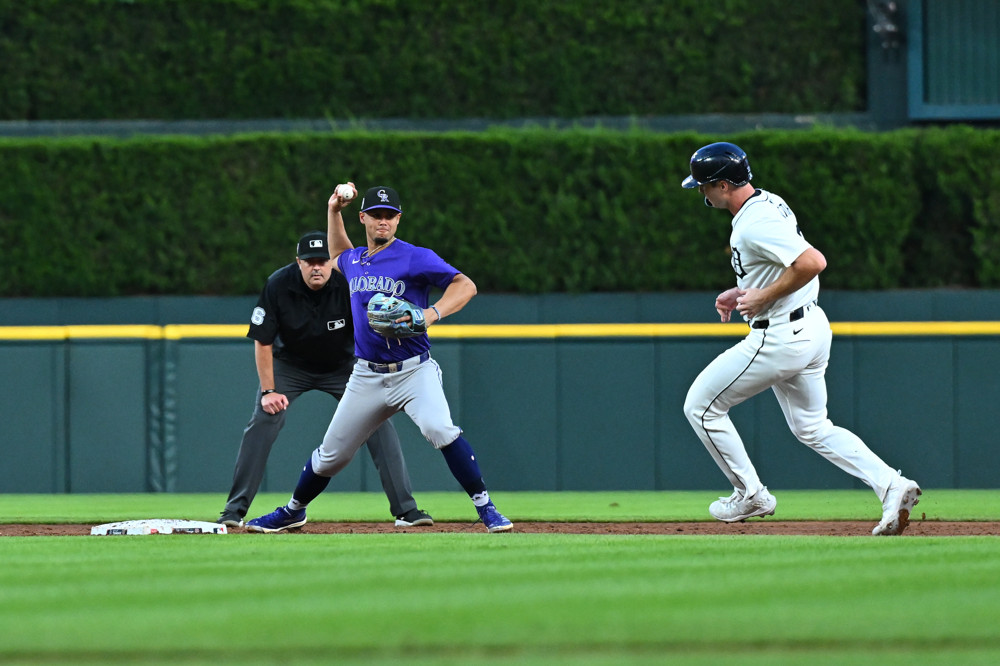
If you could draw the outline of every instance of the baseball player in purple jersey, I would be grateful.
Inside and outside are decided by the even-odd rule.
[[[255,360],[260,383],[255,398],[255,406],[240,443],[231,489],[224,509],[217,522],[233,527],[240,527],[265,475],[268,456],[285,423],[288,410],[303,392],[319,390],[340,400],[355,364],[353,332],[348,284],[344,276],[335,273],[328,249],[328,232],[315,231],[304,234],[297,244],[296,261],[276,271],[268,278],[251,316],[247,336],[254,340]],[[368,441],[368,448],[398,527],[434,525],[432,517],[417,507],[398,436],[390,420],[376,430]]]
[[[887,465],[852,432],[832,424],[827,415],[825,374],[833,336],[828,319],[818,304],[819,274],[826,266],[826,258],[804,239],[793,212],[781,197],[750,185],[752,176],[747,156],[737,145],[723,142],[706,145],[695,152],[690,161],[690,174],[682,183],[683,188],[698,188],[709,207],[727,209],[733,216],[730,244],[737,285],[717,296],[715,306],[722,322],[728,322],[734,309],[751,325],[747,337],[712,361],[695,380],[686,397],[684,412],[696,433],[734,488],[733,494],[712,503],[708,510],[717,520],[732,522],[774,514],[777,502],[760,479],[729,417],[730,408],[771,387],[794,436],[844,471],[862,480],[876,492],[883,506],[882,518],[873,531],[874,535],[900,535],[907,526],[910,513],[921,492],[918,485]]]
[[[442,385],[440,367],[430,355],[430,343],[425,331],[410,337],[387,337],[376,332],[369,324],[369,301],[379,294],[406,300],[413,306],[412,314],[397,320],[421,324],[420,330],[463,308],[477,292],[474,282],[430,250],[399,240],[395,235],[402,213],[399,194],[386,185],[368,189],[361,203],[360,220],[366,229],[367,247],[355,248],[347,235],[341,211],[351,200],[340,195],[340,186],[328,202],[328,226],[331,253],[336,267],[348,280],[354,324],[355,350],[358,361],[321,445],[313,452],[287,505],[247,523],[248,530],[277,533],[306,523],[306,506],[325,489],[331,478],[349,463],[363,442],[383,422],[399,411],[405,411],[432,445],[441,451],[453,475],[470,497],[488,532],[510,531],[514,525],[498,511],[491,500],[471,446],[453,422]],[[444,290],[435,305],[428,304],[432,287]]]

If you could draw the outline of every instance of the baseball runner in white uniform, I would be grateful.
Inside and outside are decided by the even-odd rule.
[[[728,322],[734,310],[750,324],[750,333],[740,342],[720,355],[701,372],[688,391],[683,411],[696,433],[734,488],[733,494],[712,503],[708,510],[717,520],[732,522],[774,514],[777,501],[762,482],[729,416],[730,408],[771,387],[794,436],[846,472],[862,480],[875,491],[883,505],[883,515],[873,535],[901,535],[921,492],[919,486],[887,465],[854,434],[828,420],[825,375],[833,336],[827,317],[818,304],[819,274],[826,266],[826,258],[804,239],[793,212],[780,196],[751,186],[752,175],[746,154],[738,146],[725,142],[709,144],[696,151],[690,161],[690,175],[681,183],[684,188],[698,188],[709,207],[728,209],[733,216],[730,244],[737,286],[719,294],[714,305],[723,323]]]

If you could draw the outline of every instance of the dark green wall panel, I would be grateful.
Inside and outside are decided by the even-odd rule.
[[[178,412],[176,490],[180,492],[219,492],[221,510],[231,483],[233,469],[244,429],[250,418],[258,390],[258,381],[253,359],[253,347],[249,339],[235,342],[191,341],[180,344],[177,355]],[[312,391],[301,395],[289,408],[286,423],[271,451],[261,491],[286,492],[290,495],[311,452],[320,444],[337,404],[334,398],[322,392]],[[364,470],[371,467],[374,477],[373,490],[381,489],[367,450],[363,448],[354,462],[331,482],[328,492],[361,490]],[[256,510],[274,508],[254,506]]]
[[[955,483],[956,487],[985,488],[997,487],[1000,467],[1000,372],[1000,354],[995,340],[958,339],[955,344],[955,459]]]
[[[558,490],[650,489],[655,487],[654,447],[655,443],[653,379],[655,375],[654,342],[619,341],[614,344],[599,340],[580,342],[569,341],[558,344],[555,360],[559,372],[558,399],[559,433],[557,466]]]
[[[257,385],[252,346],[248,341],[203,342],[191,340],[176,344],[176,469],[173,475],[176,485],[169,489],[181,492],[228,491],[240,437],[249,417],[250,402]]]
[[[953,346],[950,340],[915,340],[903,338],[866,340],[856,348],[855,367],[858,388],[856,433],[888,464],[929,487],[952,487],[956,480],[953,462],[954,408]]]
[[[476,450],[489,487],[495,490],[711,489],[727,495],[727,484],[681,413],[685,394],[699,372],[737,337],[435,339],[433,354],[440,367],[454,418]],[[153,490],[219,493],[221,510],[242,433],[257,395],[251,342],[242,338],[198,339],[83,339],[30,341],[0,340],[0,372],[17,390],[0,409],[0,492],[115,492]],[[997,487],[1000,386],[1000,338],[993,336],[892,336],[837,335],[828,374],[830,420],[859,434],[886,462],[929,487]],[[792,438],[770,389],[733,410],[732,417],[765,481],[772,489],[865,487]],[[685,295],[674,300],[663,294],[559,298],[492,295],[482,300],[499,318],[534,323],[577,320],[604,321],[711,320],[711,294]],[[839,291],[826,298],[844,321],[917,320],[921,311],[959,322],[969,311],[993,314],[996,294],[936,292],[856,295]],[[334,398],[312,391],[295,402],[271,456],[262,490],[290,493],[310,452],[319,444],[336,406]],[[431,447],[404,414],[395,417],[416,494],[431,490],[459,490],[440,453]],[[330,492],[362,490],[381,493],[381,485],[365,449],[331,485]],[[118,321],[129,308],[120,301],[86,303],[81,300],[53,309],[77,314],[112,311]],[[156,320],[164,306],[180,313],[181,303],[160,301],[139,309]],[[202,302],[190,316],[208,322]]]
[[[494,488],[534,487],[544,491],[558,489],[557,458],[558,425],[557,420],[558,372],[553,360],[556,345],[555,341],[489,340],[452,343],[446,347],[461,347],[460,367],[444,369],[447,376],[458,370],[462,379],[460,424],[465,430],[465,435],[476,451],[488,486]],[[439,355],[441,345],[435,345],[435,354]]]
[[[66,459],[64,408],[64,351],[61,345],[56,346],[32,343],[0,344],[0,375],[10,389],[0,407],[0,493],[49,493],[66,491]]]
[[[104,492],[110,489],[121,492],[140,492],[148,490],[147,459],[146,383],[147,369],[146,340],[133,342],[75,342],[70,345],[67,360],[69,371],[67,409],[69,428],[69,489],[73,492]]]
[[[708,339],[680,338],[657,341],[655,386],[658,398],[652,416],[655,420],[658,443],[655,464],[658,488],[687,489],[717,488],[721,491],[726,489],[728,482],[711,458],[689,424],[683,412],[683,406],[689,387],[704,367],[732,342],[726,339]]]

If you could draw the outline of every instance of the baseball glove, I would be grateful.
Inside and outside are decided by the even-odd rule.
[[[404,338],[413,337],[424,333],[427,329],[422,308],[402,299],[377,292],[370,300],[367,307],[367,315],[370,326],[374,331],[387,338]],[[411,318],[407,321],[395,321],[408,315]]]

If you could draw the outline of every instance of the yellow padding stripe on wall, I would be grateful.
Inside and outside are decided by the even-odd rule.
[[[643,338],[678,337],[741,337],[747,334],[747,325],[739,323],[721,324],[676,323],[672,324],[544,324],[522,325],[456,325],[444,324],[430,328],[431,337],[442,339],[533,339],[638,337]],[[158,339],[177,340],[195,338],[246,338],[247,324],[234,325],[93,325],[0,327],[0,340],[16,340],[33,341],[88,339]],[[1000,321],[977,322],[840,322],[831,324],[834,335],[842,336],[1000,336]]]

